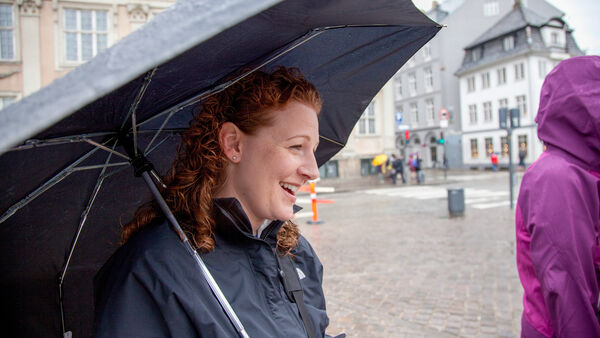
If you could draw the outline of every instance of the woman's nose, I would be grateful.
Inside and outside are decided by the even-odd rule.
[[[316,160],[314,153],[311,152],[306,158],[306,159],[299,169],[299,173],[307,180],[313,180],[318,178],[319,176],[319,172]]]

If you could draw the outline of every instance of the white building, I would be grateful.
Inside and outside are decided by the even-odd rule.
[[[499,164],[506,167],[508,163],[508,144],[507,131],[499,128],[499,108],[518,108],[520,112],[520,128],[513,129],[512,142],[513,160],[517,163],[519,150],[526,150],[525,163],[531,163],[542,153],[543,147],[537,136],[537,127],[534,120],[538,110],[540,90],[546,74],[560,61],[569,57],[583,54],[576,44],[568,26],[560,16],[550,17],[542,15],[527,8],[517,0],[513,9],[466,48],[462,66],[456,73],[459,79],[460,89],[460,111],[461,115],[463,164],[467,167],[491,167],[490,154],[496,151],[499,155]]]

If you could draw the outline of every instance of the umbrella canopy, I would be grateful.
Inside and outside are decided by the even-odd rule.
[[[408,0],[291,0],[283,1],[253,0],[187,1],[181,0],[146,25],[87,63],[34,94],[0,112],[0,184],[0,266],[3,272],[0,288],[6,313],[4,330],[19,336],[44,336],[61,334],[63,326],[77,336],[90,336],[93,311],[92,277],[119,244],[119,224],[129,221],[135,208],[150,198],[148,188],[132,175],[129,159],[119,140],[128,137],[152,161],[158,172],[165,173],[174,156],[180,131],[186,128],[196,106],[205,98],[236,80],[222,81],[240,69],[254,70],[279,66],[297,66],[322,94],[325,103],[319,118],[321,139],[316,157],[321,165],[342,148],[360,115],[383,84],[418,50],[437,33],[441,27],[426,17]]]
[[[374,159],[373,157],[372,164],[374,166],[379,166],[386,163],[388,156],[385,154],[379,154],[381,155],[377,155]]]

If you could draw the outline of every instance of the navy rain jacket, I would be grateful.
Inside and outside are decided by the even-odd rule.
[[[238,335],[211,291],[193,257],[187,252],[176,234],[166,222],[147,227],[136,234],[111,257],[95,278],[96,302],[95,337],[234,337]],[[250,337],[308,337],[295,303],[289,301],[279,276],[276,255],[276,235],[282,225],[281,221],[272,222],[262,233],[260,238],[253,237],[250,223],[237,199],[215,199],[216,245],[214,251],[200,255],[241,321]],[[301,236],[298,245],[292,252],[295,257],[294,262],[300,271],[305,303],[318,337],[323,337],[329,320],[326,314],[324,295],[322,289],[322,265],[307,240]]]

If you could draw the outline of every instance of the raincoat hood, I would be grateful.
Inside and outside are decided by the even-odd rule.
[[[600,172],[600,56],[582,56],[568,59],[561,62],[548,74],[541,89],[540,104],[536,120],[538,127],[538,137],[550,148],[559,148],[573,156],[589,169]]]

